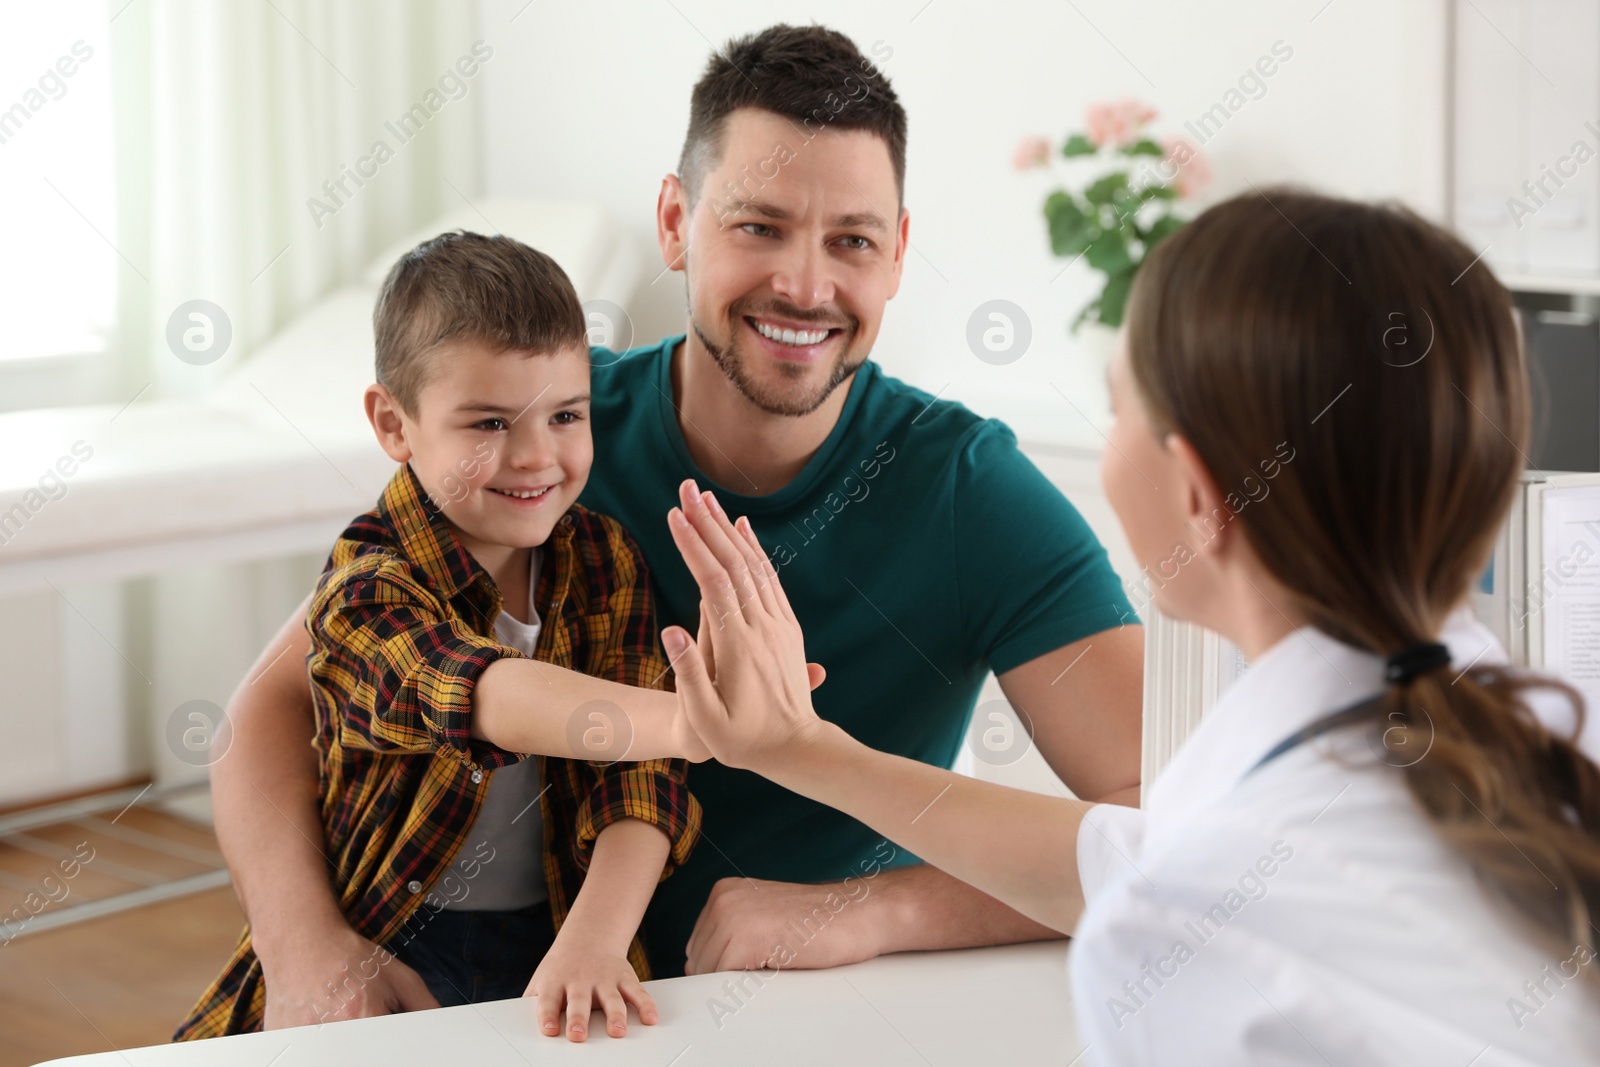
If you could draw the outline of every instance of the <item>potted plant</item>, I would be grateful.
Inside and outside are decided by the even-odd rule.
[[[1073,262],[1081,259],[1105,277],[1098,295],[1077,314],[1071,329],[1076,334],[1086,321],[1102,324],[1108,337],[1121,324],[1129,288],[1141,262],[1154,246],[1184,224],[1184,219],[1172,210],[1177,200],[1189,198],[1210,181],[1210,166],[1197,147],[1181,136],[1156,141],[1147,130],[1158,114],[1152,107],[1131,98],[1090,104],[1082,131],[1071,132],[1058,147],[1042,137],[1027,137],[1018,146],[1013,164],[1021,171],[1048,167],[1057,171],[1062,183],[1047,195],[1043,206],[1052,252]]]

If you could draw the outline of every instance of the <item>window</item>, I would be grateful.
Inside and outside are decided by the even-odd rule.
[[[0,203],[4,203],[4,254],[0,259],[0,383],[25,377],[35,384],[53,372],[61,384],[82,373],[84,358],[104,355],[113,324],[118,270],[113,165],[109,15],[105,2],[30,4],[12,10],[0,41]],[[18,407],[17,397],[0,395],[0,407]],[[46,390],[52,397],[65,390]]]

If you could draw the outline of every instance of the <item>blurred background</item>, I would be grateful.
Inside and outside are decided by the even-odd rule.
[[[1600,9],[1588,0],[1073,0],[805,0],[385,0],[66,0],[5,4],[0,49],[0,185],[7,240],[0,275],[0,1065],[163,1041],[223,961],[242,923],[207,823],[206,768],[227,755],[223,709],[264,643],[311,588],[332,538],[375,500],[392,470],[362,417],[359,393],[371,378],[370,305],[396,253],[447,227],[510,233],[557,257],[587,303],[594,342],[621,348],[685,329],[683,276],[663,269],[653,226],[659,181],[676,167],[692,87],[714,47],[775,22],[819,22],[849,34],[891,80],[911,119],[906,188],[912,246],[874,356],[890,374],[1006,422],[1094,525],[1124,575],[1135,571],[1095,474],[1107,418],[1103,366],[1125,286],[1148,243],[1216,199],[1287,181],[1350,197],[1392,198],[1456,227],[1517,295],[1546,382],[1540,467],[1600,470],[1600,349],[1594,316],[1600,264]],[[970,772],[1043,789],[1050,772],[1030,753],[1014,760],[967,759]],[[1135,220],[1128,241],[1106,239],[1104,217]]]

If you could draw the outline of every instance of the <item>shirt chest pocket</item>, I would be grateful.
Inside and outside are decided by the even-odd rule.
[[[552,662],[557,662],[574,670],[604,677],[610,665],[615,620],[607,614],[576,614],[567,618],[558,633],[552,633],[553,643],[549,646]]]

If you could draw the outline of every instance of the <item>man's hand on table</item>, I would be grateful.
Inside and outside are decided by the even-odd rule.
[[[823,969],[872,959],[880,953],[878,933],[861,879],[848,883],[796,884],[729,876],[715,883],[689,940],[685,973],[691,975],[727,970],[774,968],[789,969]]]
[[[346,925],[340,929],[310,933],[276,952],[261,954],[267,995],[263,1028],[269,1030],[440,1007],[419,975],[404,963]]]

